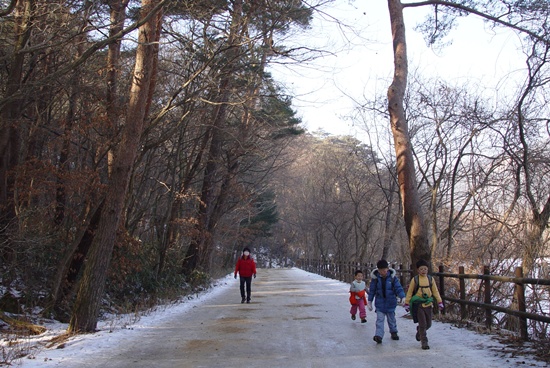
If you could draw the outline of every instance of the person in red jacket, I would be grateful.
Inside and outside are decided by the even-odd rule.
[[[239,273],[240,279],[240,285],[241,303],[245,302],[250,303],[251,295],[251,285],[252,277],[256,278],[256,266],[254,261],[250,255],[250,250],[247,246],[243,250],[242,256],[237,261],[234,274],[235,280],[237,277],[237,273]],[[245,283],[246,285],[246,296],[245,293]]]

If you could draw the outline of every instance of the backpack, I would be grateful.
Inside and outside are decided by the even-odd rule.
[[[415,275],[414,278],[415,283],[415,287],[413,293],[412,292],[413,297],[417,293],[419,288],[420,288],[419,281],[419,275]],[[433,279],[431,275],[427,275],[429,281],[429,285],[430,291],[432,288],[432,279]],[[422,287],[425,288],[425,286]]]

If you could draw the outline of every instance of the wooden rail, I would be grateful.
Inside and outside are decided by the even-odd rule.
[[[467,305],[485,310],[485,326],[490,330],[493,325],[493,312],[500,312],[518,318],[518,331],[521,338],[525,340],[529,340],[528,320],[550,323],[550,315],[544,315],[527,312],[525,285],[533,285],[550,286],[550,279],[525,278],[521,267],[516,267],[514,277],[491,275],[489,266],[484,266],[482,274],[465,274],[463,265],[459,267],[459,273],[450,273],[445,271],[443,266],[439,266],[438,272],[433,272],[432,276],[437,277],[438,286],[442,299],[448,302],[458,304],[460,308],[460,318],[465,321],[468,317]],[[375,268],[375,264],[359,264],[351,262],[338,263],[334,262],[325,262],[317,260],[302,260],[297,264],[301,269],[345,282],[351,282],[355,269],[362,269],[366,276]],[[497,305],[493,303],[491,292],[495,282],[508,283],[514,283],[513,304],[517,309]],[[483,291],[483,302],[467,299],[466,279],[474,279],[481,280],[480,291]],[[406,289],[413,275],[412,266],[406,270],[402,264],[398,267],[391,265],[397,272],[401,283]],[[458,279],[458,289],[455,293],[457,297],[447,295],[446,285],[454,279]]]

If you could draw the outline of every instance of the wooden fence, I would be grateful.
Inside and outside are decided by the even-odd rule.
[[[550,323],[550,313],[538,314],[527,312],[526,299],[526,285],[533,285],[550,286],[550,279],[544,279],[524,278],[521,266],[516,268],[514,277],[491,275],[489,266],[484,266],[481,274],[465,274],[463,266],[459,267],[458,273],[450,273],[445,271],[443,266],[439,266],[439,271],[431,274],[437,279],[437,283],[442,299],[446,301],[446,306],[453,303],[459,306],[460,318],[465,321],[468,317],[468,305],[484,311],[485,326],[490,330],[495,322],[493,312],[498,312],[517,317],[520,337],[525,340],[529,340],[528,320]],[[301,260],[296,266],[307,271],[345,282],[351,282],[355,269],[361,269],[367,277],[375,268],[375,264],[359,264],[351,262],[338,263],[334,262],[325,262],[317,260]],[[492,299],[492,290],[496,282],[507,284],[514,284],[514,292],[513,299],[507,299],[510,304],[514,305],[517,309],[496,305]],[[483,302],[467,299],[466,279],[477,279],[482,281],[479,289],[483,294]],[[401,283],[406,289],[413,275],[412,266],[406,269],[401,265],[390,265],[396,270]],[[452,292],[447,293],[449,285],[452,285]],[[549,299],[545,302],[550,303]],[[458,280],[458,288],[456,285]]]

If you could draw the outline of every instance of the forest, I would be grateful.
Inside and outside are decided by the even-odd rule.
[[[473,271],[486,264],[504,274],[521,264],[526,275],[548,278],[550,195],[550,159],[549,68],[548,1],[501,0],[404,2],[388,0],[395,61],[393,80],[387,80],[387,94],[357,97],[357,107],[348,117],[370,137],[366,141],[305,130],[284,83],[273,78],[269,66],[284,63],[305,63],[323,53],[285,41],[307,30],[317,11],[329,12],[332,1],[270,0],[0,0],[0,310],[20,315],[38,309],[45,316],[68,322],[70,332],[94,332],[99,315],[106,310],[133,310],[181,295],[231,270],[243,247],[251,247],[259,267],[291,266],[303,258],[365,263],[383,258],[406,265],[420,258],[448,267],[464,266]],[[458,84],[409,71],[404,30],[407,8],[423,6],[433,9],[421,28],[430,44],[441,42],[452,31],[454,20],[469,14],[485,19],[489,27],[509,28],[521,36],[523,49],[517,53],[526,63],[516,89],[503,91],[492,97],[473,83]]]

